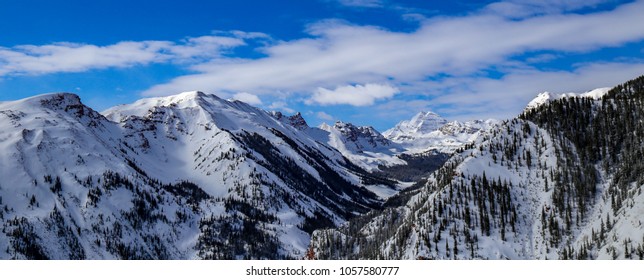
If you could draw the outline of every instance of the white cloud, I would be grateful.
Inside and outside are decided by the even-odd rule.
[[[355,7],[374,8],[378,8],[383,6],[383,1],[381,0],[338,0],[338,2],[342,5],[350,7]]]
[[[549,14],[523,19],[510,19],[500,15],[483,12],[457,17],[432,18],[421,23],[418,29],[412,32],[396,32],[372,26],[358,26],[338,21],[323,21],[312,25],[306,30],[314,37],[289,41],[281,41],[261,49],[265,57],[254,59],[216,59],[191,68],[199,73],[178,77],[165,84],[158,85],[145,91],[144,95],[166,95],[183,91],[188,88],[197,88],[211,92],[233,92],[246,91],[260,94],[278,91],[312,93],[317,88],[330,88],[348,84],[388,83],[394,85],[418,83],[436,75],[467,76],[490,67],[510,62],[511,58],[526,53],[543,51],[554,52],[583,52],[620,45],[644,39],[644,29],[635,27],[633,23],[641,21],[641,16],[644,12],[644,0],[621,5],[614,10],[583,14]]]
[[[237,98],[260,105],[264,93],[282,97],[277,102],[267,102],[267,108],[295,113],[283,99],[284,94],[298,95],[288,101],[302,100],[307,104],[369,106],[387,100],[374,106],[391,117],[432,108],[447,116],[460,119],[515,116],[537,92],[583,91],[597,87],[614,85],[644,73],[644,63],[633,61],[626,63],[601,63],[590,61],[583,65],[567,65],[572,71],[542,71],[531,68],[530,64],[556,60],[572,53],[580,53],[644,40],[644,29],[637,25],[644,13],[644,0],[619,5],[613,10],[578,13],[572,12],[602,4],[603,0],[510,0],[489,5],[479,11],[460,16],[424,18],[421,14],[412,17],[418,22],[418,29],[409,32],[393,31],[375,26],[361,26],[337,20],[326,20],[307,26],[307,38],[285,41],[272,40],[267,34],[237,31],[217,32],[210,36],[187,38],[178,42],[162,41],[121,42],[108,46],[62,43],[39,46],[26,45],[0,49],[0,77],[6,75],[75,72],[113,67],[126,67],[156,63],[176,63],[184,65],[194,72],[148,89],[142,94],[149,96],[168,95],[194,89],[210,92],[236,93]],[[225,56],[229,50],[247,43],[256,39],[265,44],[257,50],[260,58],[234,58]],[[355,1],[344,1],[355,5],[383,5],[382,1]],[[486,70],[500,70],[500,78],[483,77]],[[408,94],[424,96],[423,100],[393,99]]]
[[[23,45],[12,48],[0,48],[0,75],[13,74],[42,74],[60,72],[79,72],[91,69],[113,67],[123,67],[165,60],[169,57],[160,51],[169,46],[169,42],[146,41],[142,42],[121,42],[113,45],[102,46],[62,43],[41,46]]]
[[[176,59],[199,59],[219,57],[224,50],[240,46],[245,44],[243,40],[239,38],[220,36],[202,36],[200,37],[188,38],[182,41],[181,44],[174,44],[166,50]]]
[[[245,92],[240,92],[233,95],[233,99],[241,101],[247,103],[251,105],[260,105],[263,103],[262,102],[258,96]]]
[[[295,113],[296,111],[289,107],[288,106],[286,102],[282,101],[276,101],[272,103],[267,107],[270,109],[278,111],[282,111],[286,113],[291,114]]]
[[[418,99],[414,100],[391,100],[382,104],[377,105],[370,113],[370,117],[375,117],[381,119],[386,119],[391,121],[398,122],[398,120],[408,119],[419,112],[424,111],[433,111],[432,106],[432,102],[428,100],[424,99]]]
[[[435,108],[442,108],[438,112],[451,118],[463,120],[493,118],[509,118],[514,117],[522,111],[530,100],[534,98],[539,93],[546,91],[557,93],[575,92],[580,93],[597,88],[614,86],[644,74],[644,61],[634,63],[595,63],[582,65],[571,71],[542,71],[536,70],[518,71],[507,75],[500,79],[463,77],[450,80],[440,84],[428,85],[427,90],[445,93],[431,98],[431,105]]]
[[[335,119],[334,117],[322,111],[320,111],[316,113],[316,117],[321,120],[332,121]]]
[[[178,43],[167,41],[141,41],[137,42],[129,41],[119,42],[115,44],[103,46],[62,42],[46,45],[20,45],[10,48],[0,47],[0,76],[7,75],[34,75],[65,72],[81,72],[93,69],[98,69],[128,67],[153,63],[183,63],[197,60],[201,61],[220,57],[225,50],[246,44],[243,40],[235,37],[217,36],[202,36],[194,38],[188,38]]]
[[[540,54],[535,56],[528,57],[525,61],[529,63],[539,63],[548,62],[556,59],[560,57],[560,56],[548,53],[544,54]]]
[[[362,106],[373,105],[376,100],[390,98],[399,93],[398,89],[389,85],[373,84],[367,84],[363,85],[347,86],[338,87],[334,90],[325,89],[320,87],[314,93],[310,99],[306,101],[307,104],[311,104],[315,103],[323,105],[331,105],[346,104],[356,106]]]
[[[595,7],[600,4],[607,2],[611,2],[613,0],[508,0],[504,1],[496,2],[487,5],[485,9],[486,11],[510,17],[523,17],[541,14],[552,14],[576,10],[589,7]]]

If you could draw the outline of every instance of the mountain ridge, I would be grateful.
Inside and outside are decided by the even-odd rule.
[[[436,150],[440,152],[449,154],[466,144],[471,142],[477,138],[482,133],[490,129],[499,123],[498,121],[493,119],[485,120],[477,120],[465,122],[455,121],[448,121],[437,114],[432,112],[420,112],[409,120],[404,120],[400,122],[392,128],[384,132],[383,136],[395,143],[399,144],[410,153],[422,153],[431,150]]]
[[[539,94],[519,117],[504,121],[450,122],[431,112],[420,113],[404,124],[418,124],[412,135],[397,143],[370,127],[341,122],[319,128],[309,126],[300,113],[289,116],[197,91],[166,97],[148,98],[108,109],[102,114],[83,104],[78,94],[56,93],[0,103],[0,150],[5,156],[0,161],[0,259],[287,259],[309,257],[328,259],[644,259],[644,230],[640,213],[644,208],[641,136],[644,128],[640,121],[644,113],[644,76],[608,90],[604,88],[581,94]]]
[[[22,198],[11,200],[1,199],[0,221],[5,232],[0,238],[0,247],[4,248],[1,258],[118,258],[122,259],[213,258],[298,258],[307,247],[310,232],[319,227],[336,225],[357,214],[379,207],[383,201],[365,187],[392,183],[374,177],[348,161],[336,150],[321,144],[304,133],[279,121],[267,112],[241,102],[231,102],[199,92],[189,92],[170,97],[150,98],[106,110],[106,117],[82,104],[78,96],[71,94],[51,94],[0,104],[0,123],[4,125],[0,137],[0,146],[8,157],[0,163],[3,181],[0,185],[0,197],[9,197],[27,190]],[[55,237],[58,228],[62,235]]]
[[[603,93],[598,97],[561,97],[526,111],[516,118],[506,121],[459,150],[420,187],[391,198],[391,207],[358,217],[337,228],[315,231],[310,250],[319,259],[639,259],[644,258],[644,230],[640,213],[644,206],[642,165],[638,158],[644,148],[637,137],[644,129],[639,119],[644,113],[644,75]]]

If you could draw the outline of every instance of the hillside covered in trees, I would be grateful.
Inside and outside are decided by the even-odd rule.
[[[338,228],[316,231],[312,237],[311,250],[318,259],[644,259],[644,228],[641,214],[644,209],[644,197],[641,190],[644,180],[643,151],[644,122],[644,76],[615,87],[600,97],[572,97],[555,99],[527,110],[518,117],[507,121],[457,152],[419,188],[392,198],[398,200],[392,207],[374,211],[354,219]]]

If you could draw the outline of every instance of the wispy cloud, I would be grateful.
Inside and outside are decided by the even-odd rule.
[[[167,48],[163,50],[168,52],[170,58],[179,60],[200,61],[204,59],[210,59],[220,57],[222,52],[246,44],[242,38],[222,36],[202,36],[200,37],[188,38],[177,43],[172,43]],[[247,34],[239,34],[243,36]]]
[[[268,107],[269,109],[277,111],[282,111],[289,114],[295,113],[296,111],[289,107],[289,106],[286,102],[282,101],[274,101],[276,102],[272,102]]]
[[[553,14],[577,10],[585,8],[594,7],[601,4],[609,2],[614,2],[614,0],[508,0],[504,1],[492,3],[486,6],[485,11],[511,17],[521,17],[532,16],[542,14]]]
[[[508,118],[513,117],[520,113],[530,100],[534,98],[538,93],[546,91],[557,93],[575,92],[580,93],[600,87],[611,87],[644,74],[644,60],[628,63],[594,63],[584,64],[569,71],[547,71],[534,69],[510,73],[499,79],[495,79],[487,77],[455,77],[441,83],[427,84],[425,90],[443,93],[433,97],[428,101],[433,107],[440,108],[439,113],[446,116],[464,120],[475,118]],[[405,106],[392,106],[388,111],[394,111]]]
[[[321,120],[328,121],[333,121],[334,119],[334,117],[325,112],[321,111],[320,111],[316,113],[316,117]]]
[[[241,92],[234,94],[232,98],[235,100],[237,100],[253,105],[261,105],[262,103],[261,99],[256,95],[251,94],[246,92]]]
[[[344,6],[353,7],[374,8],[378,8],[383,6],[383,1],[381,0],[337,0],[337,2]]]
[[[403,119],[407,119],[421,111],[431,111],[430,107],[434,104],[428,99],[415,99],[413,100],[392,100],[376,105],[374,109],[371,112],[370,117],[373,118],[387,119],[393,122],[391,125]]]
[[[644,10],[644,1],[640,1],[619,6],[610,11],[582,14],[548,14],[519,20],[485,12],[460,17],[434,18],[422,22],[416,31],[410,32],[396,32],[373,26],[359,26],[341,21],[324,21],[311,25],[307,30],[312,38],[281,42],[262,48],[264,57],[257,59],[243,59],[213,60],[191,68],[200,73],[178,77],[166,84],[158,85],[145,91],[144,95],[166,95],[197,88],[212,92],[233,92],[246,91],[258,94],[282,91],[315,94],[318,88],[334,88],[342,85],[378,83],[385,81],[393,85],[421,83],[427,79],[438,75],[457,76],[467,76],[493,66],[511,62],[513,57],[526,53],[542,51],[561,52],[584,52],[610,46],[615,46],[644,39],[644,28],[633,28],[633,22],[639,22]]]
[[[242,38],[229,36],[200,36],[202,37],[188,38],[178,42],[164,41],[126,41],[104,46],[64,42],[38,46],[34,45],[20,45],[9,48],[0,46],[0,76],[7,75],[34,75],[65,72],[81,72],[94,69],[118,68],[166,62],[179,63],[200,62],[218,57],[226,50],[246,44]]]
[[[356,106],[362,106],[373,105],[376,100],[391,98],[396,94],[400,92],[398,89],[389,85],[377,84],[368,84],[364,85],[351,85],[338,87],[333,90],[326,89],[321,87],[316,90],[310,99],[306,100],[307,105],[315,103],[323,105],[333,105],[346,104]]]
[[[104,46],[69,43],[59,43],[39,46],[27,45],[0,48],[0,76],[15,75],[32,75],[164,63],[178,64],[192,72],[145,90],[142,94],[146,96],[170,95],[189,90],[198,90],[230,96],[257,105],[292,113],[295,103],[328,106],[345,104],[362,107],[357,109],[381,108],[389,114],[412,114],[416,111],[439,107],[442,114],[458,118],[512,116],[539,91],[583,91],[592,87],[609,86],[644,73],[644,63],[633,60],[629,62],[589,61],[581,65],[566,65],[567,70],[541,70],[533,68],[535,64],[555,61],[569,54],[585,53],[608,47],[617,47],[644,40],[644,28],[638,28],[644,9],[644,0],[617,5],[613,10],[593,11],[593,7],[614,2],[610,0],[545,0],[508,0],[487,5],[480,10],[459,16],[446,16],[413,15],[416,30],[406,32],[389,30],[383,27],[358,25],[334,19],[317,22],[306,27],[307,37],[288,41],[272,40],[267,34],[237,31],[217,32],[207,36],[186,38],[178,41],[155,41],[121,42]],[[386,2],[374,0],[334,0],[347,6],[362,7],[382,7]],[[235,57],[231,52],[244,44],[255,48],[255,58]],[[485,73],[490,70],[499,71],[495,77],[488,77]],[[252,40],[261,41],[258,48]],[[408,99],[410,95],[423,98]]]
[[[145,42],[121,42],[113,45],[105,46],[86,45],[82,44],[62,43],[41,46],[23,45],[10,48],[0,48],[0,75],[17,74],[42,74],[60,72],[79,72],[97,68],[118,67],[125,67],[137,64],[145,64],[165,60],[169,57],[160,51],[170,45],[166,42],[147,41]]]

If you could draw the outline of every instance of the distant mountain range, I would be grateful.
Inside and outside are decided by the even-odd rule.
[[[644,210],[642,153],[644,77],[610,89],[599,89],[583,94],[539,94],[515,120],[449,121],[432,112],[422,112],[381,134],[373,128],[340,121],[311,128],[299,113],[292,116],[262,110],[239,101],[226,100],[200,92],[189,92],[167,97],[147,98],[99,113],[84,105],[76,94],[65,93],[47,94],[21,100],[0,103],[0,221],[0,259],[299,259],[307,255],[322,259],[547,259],[644,258],[644,230],[640,214]]]
[[[583,94],[554,95],[547,93],[539,94],[517,118],[501,122],[455,152],[445,164],[415,187],[404,190],[388,199],[386,208],[360,216],[337,228],[316,231],[312,237],[311,255],[325,259],[644,259],[644,218],[641,214],[644,209],[644,165],[641,160],[644,150],[642,139],[644,132],[644,76],[610,89],[599,89]],[[410,122],[404,122],[391,134],[404,130]]]

